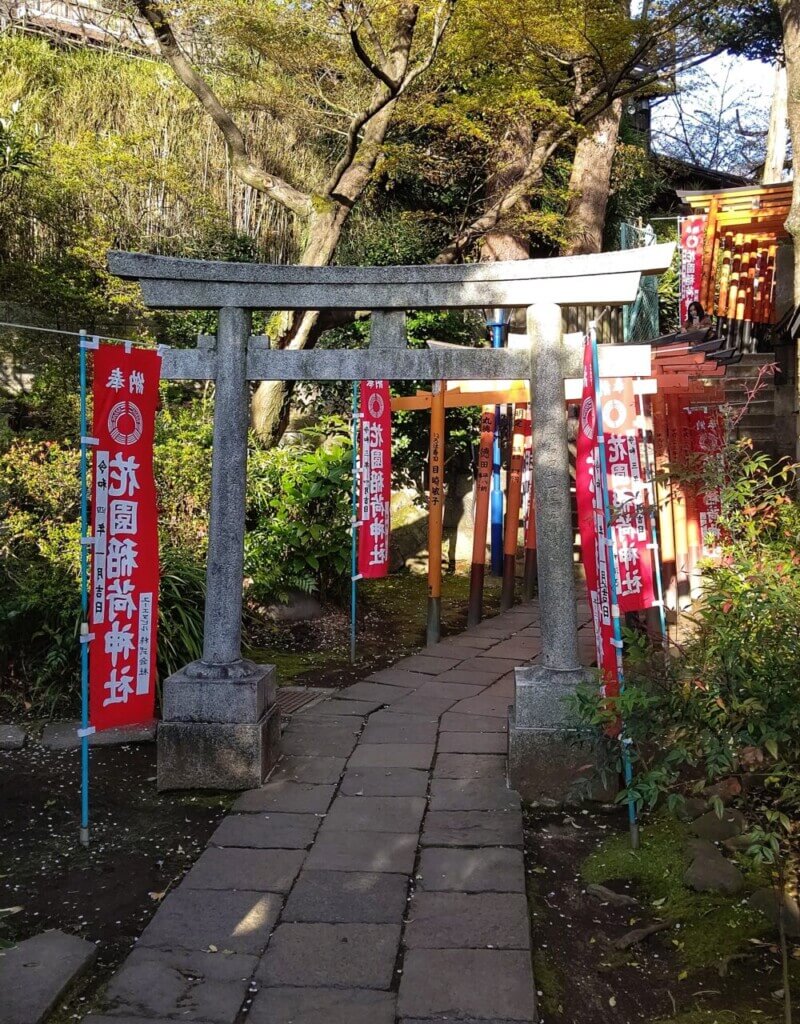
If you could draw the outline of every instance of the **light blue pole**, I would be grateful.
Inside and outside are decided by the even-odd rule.
[[[503,514],[503,497],[501,479],[502,456],[500,442],[500,405],[495,407],[492,471],[492,483],[490,508],[491,530],[491,570],[493,576],[503,576],[504,547]],[[501,311],[496,310],[493,319],[489,325],[491,333],[492,348],[497,349],[503,347],[504,324],[497,314]]]
[[[356,644],[357,577],[358,560],[357,555],[358,517],[358,485],[359,481],[358,466],[359,412],[359,382],[354,380],[352,390],[352,507],[351,528],[351,615],[350,638],[350,663],[355,664]]]
[[[606,450],[602,411],[598,350],[595,324],[591,321],[589,329],[593,369],[595,410],[597,425],[599,463],[605,534],[603,540],[608,561],[611,610],[620,694],[624,693],[623,651],[619,605],[617,597],[616,574],[616,561],[614,549],[614,538],[608,487]],[[632,783],[632,766],[628,749],[629,742],[625,736],[623,722],[620,740],[626,788]],[[633,798],[629,796],[628,805],[630,836],[632,849],[638,849],[639,839],[636,807]]]
[[[87,847],[89,843],[89,689],[88,602],[88,540],[89,522],[87,467],[87,339],[85,331],[81,331],[79,354],[80,390],[80,464],[81,486],[81,693],[81,813],[80,842]]]

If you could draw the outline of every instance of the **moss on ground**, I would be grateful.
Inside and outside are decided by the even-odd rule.
[[[533,954],[533,970],[538,996],[539,1010],[549,1015],[561,1015],[563,1011],[563,1004],[565,985],[563,974],[546,952],[540,949]]]
[[[749,909],[744,902],[748,891],[768,883],[762,872],[752,868],[747,870],[745,890],[736,897],[715,893],[697,893],[685,886],[682,879],[688,863],[685,847],[688,836],[686,826],[669,817],[660,817],[643,829],[640,848],[636,852],[630,849],[627,833],[612,837],[587,858],[582,867],[584,882],[603,884],[615,879],[631,880],[637,886],[640,895],[660,916],[673,918],[679,925],[668,934],[687,969],[712,965],[740,950],[750,939],[763,937],[770,929],[764,916]],[[687,1018],[686,1024],[693,1024],[693,1018]]]

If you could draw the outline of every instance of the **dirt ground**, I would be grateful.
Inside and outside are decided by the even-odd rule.
[[[97,966],[82,988],[88,991],[122,960],[168,890],[185,872],[198,856],[231,801],[231,796],[187,793],[158,794],[155,787],[156,747],[154,743],[92,750],[91,841],[87,851],[79,842],[79,751],[50,751],[36,745],[0,754],[0,942],[4,946],[54,927],[100,944]]]
[[[547,1024],[598,1024],[599,1020],[627,1024],[644,1021],[683,1024],[771,1024],[783,1019],[782,1000],[775,994],[782,990],[780,957],[776,942],[769,936],[745,939],[740,953],[700,967],[687,965],[682,953],[681,929],[667,928],[622,953],[612,945],[625,934],[659,920],[659,909],[636,885],[621,879],[609,879],[606,887],[639,899],[639,905],[613,906],[587,894],[582,868],[587,857],[614,835],[628,831],[625,813],[577,813],[530,813],[526,819],[526,854],[540,1020]]]

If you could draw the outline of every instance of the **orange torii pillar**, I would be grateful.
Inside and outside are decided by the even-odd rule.
[[[527,497],[526,520],[524,535],[524,547],[523,590],[525,599],[530,600],[534,597],[537,587],[538,567],[535,510],[535,495],[532,468],[532,423],[529,406],[526,427],[526,459],[529,454],[531,463],[528,478],[529,489]]]
[[[428,545],[428,598],[426,640],[429,645],[439,642],[441,632],[442,537],[443,531],[443,482],[445,435],[445,401],[446,381],[434,381],[432,388],[430,425]]]
[[[494,432],[494,406],[484,406],[482,413],[480,427],[480,439],[473,514],[473,548],[470,581],[467,625],[474,626],[481,622],[483,611],[483,592],[486,563],[487,535]]]

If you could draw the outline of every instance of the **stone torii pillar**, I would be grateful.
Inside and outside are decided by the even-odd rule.
[[[212,463],[212,488],[203,655],[163,682],[163,718],[158,731],[158,784],[160,789],[187,788],[242,789],[258,785],[278,756],[279,713],[275,704],[275,668],[242,659],[241,630],[247,443],[251,381],[269,380],[362,380],[531,379],[537,451],[534,467],[539,535],[539,587],[542,604],[543,685],[559,680],[559,692],[568,690],[577,668],[575,602],[569,515],[569,478],[565,430],[560,305],[618,305],[634,301],[641,276],[668,268],[675,246],[665,245],[604,255],[446,267],[300,267],[196,261],[118,252],[108,256],[111,273],[140,282],[145,303],[152,308],[219,310],[217,339],[202,338],[196,349],[165,351],[163,378],[216,381]],[[532,352],[455,347],[420,351],[406,348],[404,317],[407,309],[476,309],[528,307]],[[365,309],[372,313],[370,347],[362,350],[271,350],[267,339],[250,336],[252,310]],[[516,718],[512,709],[512,765],[534,718],[535,686],[518,686]]]

